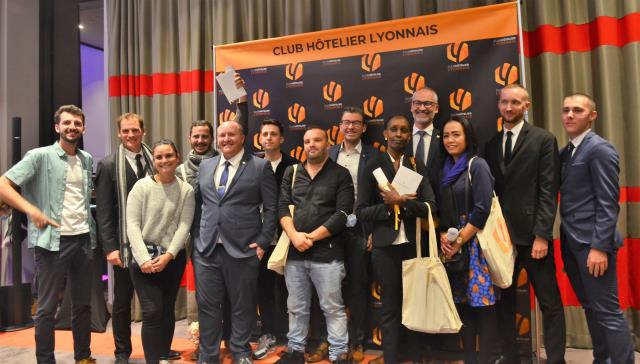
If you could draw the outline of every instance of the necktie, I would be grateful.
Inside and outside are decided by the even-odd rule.
[[[505,143],[504,158],[504,162],[506,166],[510,163],[512,156],[512,140],[513,132],[511,131],[507,131],[506,136],[507,134],[507,138]]]
[[[569,142],[567,146],[568,159],[571,159],[573,155],[573,153],[575,149],[575,147],[572,142]]]
[[[229,161],[225,161],[224,165],[224,169],[220,178],[219,185],[217,189],[217,192],[220,199],[224,196],[228,179],[229,173],[229,167],[230,163]]]
[[[416,163],[420,163],[422,167],[426,166],[424,144],[424,137],[427,131],[421,130],[417,132],[420,137],[417,145],[415,154],[416,162]]]
[[[140,154],[136,154],[135,159],[136,159],[137,177],[139,179],[144,178],[144,177],[146,173],[141,161],[142,157],[142,155]]]

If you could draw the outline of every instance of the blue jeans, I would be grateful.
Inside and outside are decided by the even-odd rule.
[[[347,318],[342,296],[342,281],[345,276],[345,269],[342,261],[334,261],[330,263],[321,263],[309,261],[288,260],[285,267],[285,280],[289,294],[287,302],[289,317],[288,351],[304,352],[309,326],[312,283],[318,295],[320,306],[325,316],[328,336],[330,360],[335,360],[342,354],[348,352],[348,343]]]

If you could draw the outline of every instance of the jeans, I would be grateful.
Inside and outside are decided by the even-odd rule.
[[[288,351],[304,352],[309,326],[312,284],[318,293],[320,305],[326,319],[329,347],[329,360],[335,360],[342,354],[348,352],[348,341],[347,318],[341,291],[342,281],[345,276],[345,269],[342,261],[334,261],[330,263],[323,263],[308,261],[288,260],[285,267],[285,280],[289,294],[287,302],[289,313]]]

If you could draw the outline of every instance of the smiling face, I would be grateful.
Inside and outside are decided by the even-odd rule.
[[[223,154],[224,158],[228,160],[237,154],[242,150],[245,139],[244,135],[240,126],[238,123],[231,121],[221,123],[217,130],[218,149]]]
[[[387,147],[391,150],[397,153],[403,152],[410,141],[412,136],[412,130],[409,122],[406,118],[397,116],[390,119],[383,133],[384,136],[387,141]]]
[[[456,158],[466,151],[467,148],[466,139],[463,126],[460,122],[456,121],[448,121],[444,126],[442,134],[443,142],[445,148],[449,155]]]
[[[580,95],[565,97],[562,110],[562,122],[567,135],[571,138],[575,138],[590,128],[593,122],[597,117],[597,112],[595,109],[595,104],[587,97]]]
[[[504,122],[513,126],[523,119],[526,111],[529,109],[530,103],[528,93],[525,89],[518,87],[514,87],[510,88],[505,88],[501,90],[498,105],[499,110]]]
[[[68,112],[62,112],[60,115],[60,121],[54,125],[55,130],[60,136],[60,140],[68,143],[73,144],[77,143],[82,136],[85,130],[84,123],[81,116],[72,114]]]
[[[416,127],[423,129],[429,126],[433,121],[439,109],[437,99],[437,95],[431,89],[421,89],[414,92],[412,97],[411,110]]]
[[[306,131],[303,137],[304,149],[307,155],[307,160],[313,163],[319,163],[325,160],[328,154],[328,138],[325,132],[318,128],[314,128]]]
[[[281,135],[279,127],[276,125],[270,124],[266,124],[262,126],[259,137],[259,142],[262,146],[265,151],[268,152],[278,151],[284,141],[284,137]]]
[[[210,150],[213,139],[211,132],[208,126],[194,126],[191,130],[189,137],[189,141],[192,148],[196,154],[201,155],[205,154]]]
[[[344,140],[349,143],[356,144],[360,141],[362,135],[366,130],[366,125],[364,122],[362,115],[358,113],[344,112],[341,118],[340,126],[340,130],[344,136]]]
[[[177,152],[173,148],[170,144],[161,144],[154,147],[153,152],[153,158],[154,166],[158,174],[166,176],[173,176],[179,163],[179,156]]]
[[[145,133],[143,128],[142,128],[138,119],[134,117],[126,118],[120,121],[120,127],[118,131],[118,137],[123,145],[126,149],[132,152],[137,153],[141,150],[142,139]]]

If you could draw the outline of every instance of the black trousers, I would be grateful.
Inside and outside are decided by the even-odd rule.
[[[559,289],[556,278],[553,244],[550,243],[547,256],[541,259],[532,259],[531,254],[532,246],[516,246],[518,254],[514,271],[513,283],[509,288],[501,290],[501,297],[496,306],[498,315],[499,329],[502,341],[502,353],[510,363],[519,363],[516,340],[517,335],[515,319],[516,315],[516,297],[517,275],[524,266],[532,284],[541,309],[543,318],[544,342],[548,363],[564,363],[566,333],[564,312]]]
[[[147,363],[156,363],[169,352],[175,329],[175,302],[186,263],[186,256],[183,250],[171,261],[167,265],[163,271],[156,273],[143,273],[137,265],[132,265],[130,269],[131,277],[141,305],[143,321],[141,333],[145,359]]]
[[[367,238],[365,237],[361,227],[359,225],[353,228],[348,228],[344,234],[346,281],[345,289],[343,291],[349,314],[348,330],[351,345],[360,345],[364,344],[367,320],[368,284],[368,271],[369,255],[366,249]]]
[[[206,257],[200,256],[196,250],[193,254],[193,259],[196,281],[196,294],[200,331],[200,362],[213,363],[219,363],[220,344],[222,333],[223,305],[228,295],[230,304],[231,318],[231,332],[229,342],[229,348],[235,361],[251,355],[251,349],[249,342],[256,320],[257,284],[260,261],[255,255],[245,258],[235,258],[229,255],[221,244],[217,244],[211,256]]]
[[[58,305],[59,298],[64,289],[65,277],[67,285],[71,286],[71,322],[74,345],[74,359],[78,361],[90,357],[91,296],[92,288],[92,253],[90,249],[90,235],[88,233],[72,236],[61,236],[59,251],[50,251],[39,247],[35,247],[35,258],[37,278],[38,305],[35,320],[36,358],[38,363],[55,363],[54,351],[55,347],[55,315]]]
[[[263,257],[260,263],[260,269],[258,279],[258,304],[262,326],[261,334],[271,334],[279,338],[285,338],[288,331],[288,325],[287,302],[288,293],[286,287],[284,276],[277,273],[267,268],[267,263],[275,247],[271,245]]]
[[[464,364],[488,364],[496,335],[496,310],[495,305],[480,307],[472,307],[466,304],[456,304],[463,326],[461,331],[464,353]],[[479,336],[479,351],[476,356],[476,336]]]
[[[402,279],[402,260],[415,258],[415,244],[402,244],[379,248],[373,247],[371,258],[376,277],[380,284],[381,294],[380,324],[382,333],[382,342],[384,362],[392,364],[399,362],[398,355],[403,349],[407,350],[409,359],[415,362],[421,362],[426,341],[426,335],[408,330],[401,325],[403,292]],[[406,348],[402,348],[402,338],[406,339]]]
[[[132,352],[131,335],[131,303],[134,292],[134,287],[129,268],[122,268],[117,266],[113,266],[114,280],[114,297],[112,311],[112,326],[115,348],[114,353],[116,357],[129,358]]]
[[[587,322],[593,345],[594,363],[622,363],[629,364],[634,363],[634,348],[628,324],[620,308],[618,296],[617,269],[617,252],[608,252],[608,267],[604,275],[596,278],[588,272],[586,264],[590,246],[566,239],[562,239],[562,254],[566,272],[573,288],[585,312]]]

